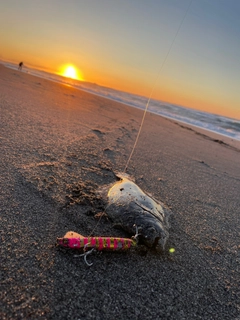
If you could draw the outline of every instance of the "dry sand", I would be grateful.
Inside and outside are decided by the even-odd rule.
[[[238,142],[224,139],[174,122],[152,114],[147,114],[139,142],[131,160],[128,170],[142,189],[152,194],[172,210],[170,236],[164,253],[160,254],[152,250],[145,251],[139,250],[123,253],[104,252],[90,257],[93,267],[87,267],[82,259],[75,259],[72,252],[56,249],[54,245],[56,238],[72,230],[88,236],[94,229],[94,235],[129,236],[121,230],[113,228],[111,221],[103,217],[98,224],[93,214],[102,211],[101,202],[92,196],[96,187],[116,181],[114,173],[123,170],[134,142],[142,115],[142,111],[65,86],[0,66],[1,150],[0,208],[1,258],[0,319],[195,319],[240,319],[240,146]],[[169,254],[169,248],[175,248],[175,253]]]

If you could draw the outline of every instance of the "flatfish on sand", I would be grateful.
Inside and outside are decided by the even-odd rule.
[[[126,231],[131,234],[135,234],[137,225],[140,241],[148,247],[157,247],[163,250],[169,235],[168,230],[169,226],[168,221],[169,211],[158,201],[145,193],[131,180],[127,174],[118,174],[117,177],[121,179],[110,186],[106,186],[102,188],[101,193],[105,193],[105,199],[107,196],[107,204],[105,211],[108,216],[115,224],[121,226]]]

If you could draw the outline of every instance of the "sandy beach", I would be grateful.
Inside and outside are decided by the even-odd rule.
[[[5,319],[154,319],[240,319],[240,142],[169,120],[153,114],[147,113],[141,134],[127,171],[135,180],[138,186],[165,204],[172,212],[170,219],[170,235],[163,253],[152,250],[132,250],[125,253],[105,252],[88,257],[94,266],[88,267],[82,258],[74,258],[75,252],[63,250],[55,247],[56,238],[63,236],[69,229],[85,235],[117,236],[126,237],[132,236],[122,230],[114,228],[111,220],[103,217],[100,221],[93,216],[104,210],[99,202],[91,196],[99,187],[116,181],[115,173],[123,171],[133,146],[142,117],[142,111],[89,93],[0,66],[0,141],[1,145],[0,214],[1,253],[0,318]],[[174,254],[168,251],[174,247]]]

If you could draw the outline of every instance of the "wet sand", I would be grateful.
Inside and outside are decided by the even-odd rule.
[[[93,267],[87,267],[82,258],[74,258],[75,253],[55,248],[56,238],[64,235],[67,231],[72,230],[85,235],[130,236],[120,229],[114,228],[112,222],[104,217],[99,221],[93,216],[97,213],[103,211],[102,202],[94,196],[97,187],[117,181],[114,174],[124,169],[136,137],[143,111],[87,93],[0,66],[1,151],[0,162],[1,173],[0,186],[0,218],[1,254],[0,319],[213,319],[240,319],[240,196],[240,143],[168,120],[153,114],[147,114],[139,142],[128,167],[128,172],[140,187],[161,201],[172,211],[170,235],[164,253],[140,249],[124,253],[106,252],[90,256],[89,261],[93,262]],[[174,253],[169,252],[169,248],[176,248]]]

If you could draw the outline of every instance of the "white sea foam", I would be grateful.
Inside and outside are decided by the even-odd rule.
[[[240,121],[238,120],[225,117],[184,107],[152,99],[149,104],[148,111],[162,116],[168,118],[204,129],[238,140],[240,140]],[[145,109],[148,98],[132,94],[105,87],[92,83],[74,80],[63,77],[62,76],[46,72],[30,68],[24,67],[22,71],[33,75],[53,81],[70,85],[78,89],[116,101],[141,109]],[[1,62],[6,66],[16,70],[18,66],[8,62]]]

